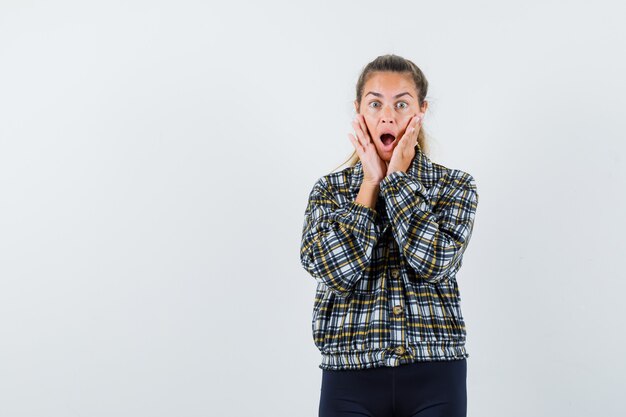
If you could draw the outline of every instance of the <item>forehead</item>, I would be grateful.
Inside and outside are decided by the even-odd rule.
[[[363,93],[364,95],[371,91],[383,94],[385,96],[392,96],[407,91],[413,95],[416,93],[416,87],[410,74],[406,73],[388,72],[376,72],[371,74],[364,85]]]

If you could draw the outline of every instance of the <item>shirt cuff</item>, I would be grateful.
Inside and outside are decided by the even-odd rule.
[[[355,214],[359,217],[364,217],[370,221],[375,222],[379,215],[377,211],[373,208],[364,205],[353,200],[348,207],[349,211]]]

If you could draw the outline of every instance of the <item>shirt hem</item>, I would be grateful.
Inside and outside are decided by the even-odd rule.
[[[318,367],[323,370],[354,370],[384,367],[395,367],[405,364],[423,361],[433,361],[460,360],[469,358],[469,354],[466,349],[464,344],[461,344],[457,341],[439,341],[435,342],[427,342],[405,346],[405,352],[399,355],[393,347],[381,348],[355,351],[331,352],[321,352],[322,360]]]

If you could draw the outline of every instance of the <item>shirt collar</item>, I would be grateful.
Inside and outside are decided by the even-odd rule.
[[[419,144],[416,144],[416,152],[406,172],[410,176],[415,177],[418,181],[422,182],[425,186],[430,187],[430,182],[432,178],[432,170],[433,168],[432,163],[428,157],[423,153]],[[350,181],[350,189],[353,193],[357,193],[363,180],[364,175],[362,167],[362,161],[360,160],[353,166]]]

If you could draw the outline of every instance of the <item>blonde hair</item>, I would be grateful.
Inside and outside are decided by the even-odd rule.
[[[418,95],[418,104],[421,108],[428,91],[428,81],[420,68],[411,61],[402,57],[392,54],[386,54],[378,57],[369,63],[363,69],[356,84],[356,98],[357,106],[360,108],[364,86],[368,79],[376,72],[382,72],[386,71],[410,74],[415,84]],[[429,149],[426,138],[426,134],[422,125],[418,134],[418,144],[423,153],[427,154]],[[335,170],[345,165],[349,167],[354,165],[360,160],[355,149],[347,160],[337,167]]]

